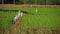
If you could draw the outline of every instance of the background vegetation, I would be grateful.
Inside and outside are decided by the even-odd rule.
[[[34,4],[37,3],[35,4],[46,5],[60,5],[60,0],[0,0],[0,4],[4,3],[5,4]]]

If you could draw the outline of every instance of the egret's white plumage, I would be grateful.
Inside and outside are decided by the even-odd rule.
[[[21,15],[21,11],[19,9],[17,16],[19,17]]]
[[[21,18],[23,14],[24,13],[19,10],[18,13],[14,18],[14,19],[13,23],[17,22],[16,21],[20,16]]]
[[[23,12],[21,12],[21,18],[23,16]]]
[[[18,18],[17,14],[14,18],[13,23],[15,23]]]

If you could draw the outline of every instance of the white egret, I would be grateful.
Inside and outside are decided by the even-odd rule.
[[[18,18],[23,16],[23,12],[22,12],[19,10],[17,15],[15,16],[13,20],[13,25],[17,20]]]

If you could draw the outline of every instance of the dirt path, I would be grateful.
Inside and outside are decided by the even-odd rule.
[[[60,8],[60,5],[32,5],[32,6],[27,4],[23,5],[25,4],[19,5],[21,4],[0,4],[0,7],[8,7],[19,8],[32,8],[30,7],[35,8],[35,7],[40,8]]]
[[[22,22],[22,17],[18,17],[20,18],[15,22],[17,23],[14,24],[3,33],[4,34],[20,34],[20,26]]]

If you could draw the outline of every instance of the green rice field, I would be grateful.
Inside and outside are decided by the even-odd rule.
[[[36,14],[34,15],[30,14],[26,14],[24,13],[23,17],[23,21],[21,25],[21,29],[24,30],[25,29],[29,29],[29,30],[33,28],[36,29],[40,28],[41,29],[48,29],[48,30],[52,29],[56,29],[60,28],[60,8],[37,8],[38,11],[37,12],[38,13],[41,15]],[[12,23],[13,17],[18,13],[16,12],[0,12],[0,31],[3,31],[4,28],[9,27],[13,24]],[[35,10],[37,9],[35,8],[3,8],[1,9],[12,10],[23,10],[27,11],[32,12],[36,12]]]
[[[48,30],[52,29],[56,29],[60,28],[59,25],[60,27],[60,9],[56,8],[38,8],[38,12],[37,13],[41,14],[40,15],[36,15],[28,14],[24,14],[23,20],[22,29],[32,29],[30,28],[39,29],[37,28],[44,29],[48,29]],[[28,11],[37,12],[34,10],[36,8],[29,9],[28,7]]]
[[[12,21],[14,18],[14,16],[18,13],[16,12],[2,12],[1,10],[0,15],[0,31],[6,31],[4,30],[12,26]]]

